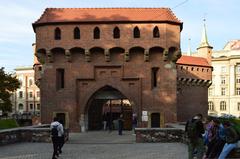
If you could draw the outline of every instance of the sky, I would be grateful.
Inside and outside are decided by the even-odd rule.
[[[174,13],[183,23],[183,29],[181,33],[181,46],[182,52],[187,52],[189,45],[189,38],[190,40],[190,45],[192,52],[195,52],[200,43],[203,26],[203,19],[206,19],[207,34],[210,45],[213,46],[213,50],[221,50],[227,42],[231,40],[240,39],[240,14],[239,12],[240,0],[0,0],[0,15],[1,19],[0,23],[0,67],[5,67],[6,72],[13,72],[15,67],[26,66],[33,66],[33,52],[32,45],[35,41],[35,34],[32,28],[32,23],[38,19],[46,8],[95,8],[99,7],[103,8],[112,7],[146,7],[144,8],[153,7],[166,7],[171,8]]]

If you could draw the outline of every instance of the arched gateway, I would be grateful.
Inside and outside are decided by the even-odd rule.
[[[180,39],[180,33],[182,29],[182,23],[173,13],[170,9],[166,8],[75,8],[47,8],[43,14],[33,25],[34,30],[36,34],[36,41],[35,62],[34,66],[36,82],[40,88],[41,94],[41,123],[50,123],[54,115],[64,118],[66,128],[67,126],[72,131],[98,130],[102,128],[102,122],[104,113],[111,113],[112,120],[116,119],[123,112],[126,122],[126,129],[131,129],[131,124],[130,119],[133,113],[136,114],[138,121],[138,127],[164,127],[166,123],[180,121],[190,117],[195,111],[205,114],[207,113],[207,92],[211,75],[210,71],[197,72],[197,70],[208,70],[204,68],[211,68],[203,58],[181,58]],[[56,28],[59,32],[58,38],[54,37]],[[199,68],[186,69],[192,65]],[[188,100],[190,95],[193,100]],[[80,29],[76,34],[76,28]],[[183,59],[178,62],[178,58]],[[199,63],[199,67],[195,62],[194,61]]]
[[[114,130],[118,127],[117,120],[119,118],[120,114],[123,114],[124,121],[124,129],[130,130],[132,129],[132,125],[131,121],[133,112],[132,107],[134,104],[128,100],[126,96],[124,96],[121,92],[114,88],[110,86],[104,86],[94,93],[90,99],[89,100],[85,109],[85,114],[87,118],[86,127],[87,130],[99,130],[103,129],[103,123],[104,119],[106,121],[108,125],[107,126],[109,129],[109,124],[110,120],[112,123],[111,125]]]

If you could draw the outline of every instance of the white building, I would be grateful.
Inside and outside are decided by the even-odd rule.
[[[40,92],[39,88],[35,85],[34,80],[34,72],[33,67],[19,67],[14,70],[16,71],[15,73],[17,78],[20,82],[21,83],[20,88],[16,90],[13,94],[11,98],[12,100],[13,109],[13,113],[21,113],[25,112],[38,113],[40,112]]]
[[[212,65],[214,69],[212,75],[212,84],[209,88],[209,95],[208,99],[209,103],[209,114],[212,115],[216,115],[221,116],[225,114],[230,114],[239,117],[240,115],[240,40],[234,40],[227,43],[223,50],[217,51],[213,51],[212,56]]]

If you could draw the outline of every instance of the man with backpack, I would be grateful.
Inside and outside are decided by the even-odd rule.
[[[58,118],[56,117],[54,117],[53,121],[50,126],[51,131],[51,135],[53,146],[53,154],[52,159],[57,159],[57,158],[59,155],[58,150],[60,146],[60,139],[63,134],[64,133],[62,124],[58,122]]]
[[[185,131],[187,135],[188,141],[188,147],[189,159],[193,159],[194,156],[193,155],[196,150],[196,156],[198,159],[202,159],[202,158],[204,154],[204,143],[202,134],[204,134],[204,127],[202,121],[202,114],[196,114],[192,119],[188,120],[186,124]]]
[[[229,121],[225,121],[223,124],[223,125],[225,129],[225,140],[226,142],[218,159],[225,159],[230,152],[235,148],[237,147],[237,143],[239,139],[239,136],[237,132],[234,128]]]

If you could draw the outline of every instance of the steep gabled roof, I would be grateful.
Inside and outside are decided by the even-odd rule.
[[[77,23],[78,22],[151,22],[149,21],[158,22],[165,22],[177,24],[182,28],[182,23],[174,14],[171,10],[170,8],[47,8],[41,16],[33,25],[34,28],[39,25],[42,25],[50,23],[66,23],[73,22]]]
[[[207,61],[205,58],[200,57],[188,56],[182,55],[180,59],[178,59],[177,64],[190,65],[197,66],[212,67]]]

